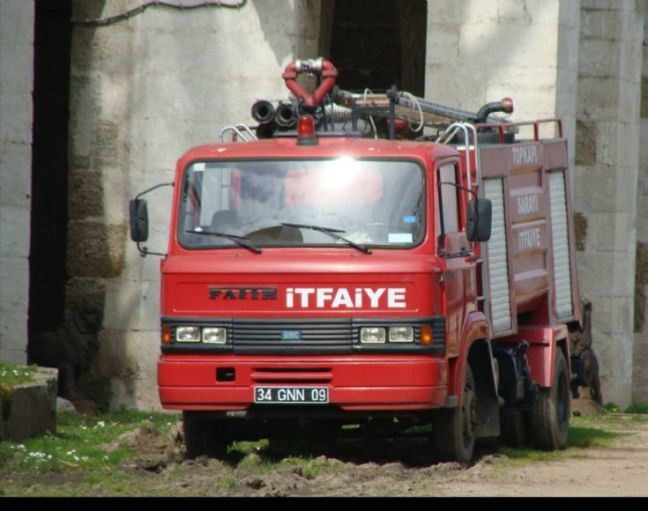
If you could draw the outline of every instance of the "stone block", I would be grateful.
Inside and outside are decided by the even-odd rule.
[[[608,0],[581,0],[582,11],[595,11],[613,12],[634,11],[636,3],[631,0],[618,0],[612,3]]]
[[[472,1],[468,5],[457,2],[449,2],[442,0],[428,0],[427,4],[428,20],[428,26],[434,23],[443,24],[458,24],[464,21],[467,9],[475,10],[475,4],[481,4],[484,10],[492,16],[496,11],[496,5],[495,0],[489,0],[486,2],[476,2]]]
[[[2,86],[0,95],[23,94],[31,91],[31,84],[33,84],[33,54],[30,42],[17,44],[5,43],[4,33],[0,32],[0,40],[2,43],[0,46],[0,76],[2,76]],[[30,51],[25,51],[26,48],[30,48]]]
[[[67,270],[69,275],[79,277],[102,277],[106,278],[118,276],[124,270],[124,253],[127,236],[127,225],[108,225],[93,221],[87,222],[71,222],[68,229],[67,244]]]
[[[100,278],[82,278],[76,277],[68,280],[66,288],[66,301],[68,310],[89,302],[97,304],[103,311],[105,302],[106,288],[106,284],[104,280]]]
[[[104,213],[104,189],[103,185],[102,174],[95,170],[75,168],[71,170],[68,175],[68,218],[72,220],[80,220],[88,218],[95,218],[102,217]]]
[[[619,70],[619,46],[613,42],[600,40],[588,40],[581,43],[579,51],[579,72],[581,76],[600,78],[612,78],[616,76]]]
[[[614,339],[612,342],[618,347],[617,353],[620,361],[624,363],[631,359],[632,354],[633,330],[633,313],[634,309],[633,296],[627,294],[623,296],[616,295],[612,297],[611,303],[612,307],[612,332]]]
[[[27,360],[25,349],[26,349],[27,329],[27,312],[23,314],[14,314],[0,313],[0,316],[3,322],[9,317],[15,317],[14,323],[8,324],[0,323],[0,360],[13,364],[25,364]]]
[[[576,121],[575,144],[575,165],[595,165],[597,158],[597,123],[580,119]]]
[[[101,101],[100,82],[96,75],[88,76],[71,76],[70,83],[70,125],[69,151],[71,165],[76,167],[89,165],[93,146],[94,130],[99,118],[99,113]]]
[[[462,73],[458,73],[456,64],[432,64],[426,63],[425,98],[431,101],[452,106],[470,111],[477,111],[486,101],[486,83],[482,81],[475,81],[474,77],[479,76],[484,68],[469,63],[461,67]]]
[[[460,38],[460,57],[465,63],[480,64],[485,69],[501,64],[504,55],[508,65],[517,66],[532,69],[538,66],[543,67],[556,65],[557,57],[558,27],[547,25],[532,26],[512,25],[505,25],[495,26],[488,24],[462,26]]]
[[[1,257],[0,262],[0,309],[4,312],[26,312],[29,301],[29,261],[27,257]]]
[[[31,88],[17,92],[3,93],[0,97],[0,119],[2,119],[2,123],[0,123],[0,141],[4,141],[31,144],[33,118]]]
[[[31,144],[0,141],[0,207],[12,207],[29,209],[31,205]]]
[[[592,297],[609,296],[610,292],[614,284],[613,274],[614,270],[615,254],[612,252],[585,252],[583,253],[578,253],[578,272],[580,285],[583,296]],[[596,279],[588,278],[592,275],[596,275]]]
[[[645,331],[635,335],[633,357],[633,386],[632,401],[635,403],[648,403],[648,371],[646,370],[648,367],[648,335]]]
[[[531,25],[534,21],[528,9],[527,2],[520,2],[513,0],[497,0],[497,23],[507,25],[511,24],[522,25]],[[555,2],[546,2],[545,5],[550,5]]]
[[[426,41],[426,52],[425,56],[427,64],[456,64],[459,54],[459,47],[460,29],[459,25],[453,25],[437,23],[435,21],[432,26],[428,25],[428,31]]]
[[[559,2],[558,14],[560,26],[575,32],[577,38],[579,32],[581,13],[581,7],[580,2]],[[545,3],[540,1],[539,4],[543,4]],[[537,17],[535,14],[534,19]],[[553,15],[553,12],[549,13]]]
[[[117,408],[122,405],[129,406],[137,406],[137,403],[147,403],[147,407],[159,407],[159,402],[156,377],[157,373],[157,361],[159,356],[160,336],[159,331],[147,331],[103,330],[101,334],[101,345],[99,357],[103,376],[110,378],[112,394],[111,407]]]
[[[33,2],[0,2],[0,32],[2,44],[0,45],[3,49],[8,45],[13,45],[26,47],[33,46],[34,6]]]
[[[153,331],[160,329],[160,285],[158,276],[154,281],[144,280],[131,280],[112,283],[107,286],[104,328],[112,330]],[[145,264],[157,267],[159,272],[159,266],[148,257]]]
[[[606,166],[597,166],[595,167],[585,167],[575,181],[575,186],[579,187],[575,191],[575,195],[578,208],[589,213],[595,212],[604,213],[614,213],[619,211],[623,211],[624,204],[619,204],[616,198],[618,185],[619,187],[617,168]]]
[[[103,219],[105,223],[114,224],[123,224],[128,225],[129,219],[129,205],[128,201],[133,198],[140,192],[146,189],[146,187],[131,190],[129,179],[129,169],[127,165],[115,167],[104,167],[102,175],[103,195]],[[162,189],[144,197],[149,203],[149,207],[157,202],[164,194],[165,190]],[[161,180],[157,182],[162,182],[165,180]]]
[[[28,257],[30,252],[30,211],[28,207],[16,207],[4,206],[0,208],[0,235],[2,242],[0,245],[0,257]]]
[[[118,132],[120,143],[125,144],[121,151],[129,149],[128,142],[130,135],[129,127],[132,117],[131,112],[138,107],[134,101],[133,80],[132,72],[127,73],[121,72],[117,72],[109,73],[102,70],[100,77],[97,81],[97,85],[98,91],[101,97],[101,117],[107,122],[117,123],[118,127]],[[119,158],[123,158],[128,154],[125,152],[119,153]]]
[[[597,121],[602,121],[616,119],[618,114],[619,102],[618,93],[619,83],[616,78],[604,78],[579,75],[578,80],[578,95],[576,99],[576,113],[579,118],[586,122],[593,123]]]
[[[602,252],[625,252],[628,248],[630,242],[629,233],[631,226],[628,213],[590,213],[588,216],[588,234],[589,240],[587,249]]]
[[[604,11],[598,10],[582,9],[580,16],[580,31],[581,37],[587,40],[596,40],[615,41],[621,38],[622,26],[621,20],[618,13],[613,10]]]
[[[93,166],[100,168],[112,165],[121,164],[123,159],[126,134],[123,126],[119,123],[101,119],[94,127],[92,149]]]
[[[28,439],[46,432],[55,433],[56,427],[56,411],[57,377],[58,373],[57,369],[39,368],[32,382],[16,386],[8,401],[3,404],[8,410],[4,410],[6,417],[3,427],[5,438],[14,442],[22,442]]]

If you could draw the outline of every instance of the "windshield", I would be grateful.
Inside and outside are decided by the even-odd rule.
[[[186,248],[228,248],[249,245],[253,247],[292,246],[338,246],[407,248],[420,244],[424,235],[424,181],[422,168],[412,161],[387,161],[342,158],[333,160],[318,160],[195,162],[187,167],[182,188],[178,236],[179,243]]]

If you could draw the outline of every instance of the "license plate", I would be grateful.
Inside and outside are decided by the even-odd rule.
[[[325,404],[329,402],[329,389],[326,387],[271,387],[254,387],[254,402],[260,404]]]

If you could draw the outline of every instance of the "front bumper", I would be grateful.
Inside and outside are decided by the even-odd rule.
[[[162,354],[158,364],[158,381],[161,404],[167,409],[227,411],[246,410],[253,406],[262,407],[268,405],[253,405],[254,386],[258,385],[299,386],[325,386],[329,388],[329,406],[345,411],[377,411],[426,410],[445,406],[447,396],[447,364],[444,358],[427,356],[401,355],[309,356],[291,356],[185,355],[168,355]],[[230,381],[219,381],[219,374],[233,375]]]

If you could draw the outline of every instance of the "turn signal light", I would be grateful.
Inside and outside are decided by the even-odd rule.
[[[421,328],[421,345],[431,345],[433,340],[431,325],[422,325]]]
[[[162,344],[166,345],[171,344],[172,340],[172,334],[170,325],[166,324],[162,326]]]

